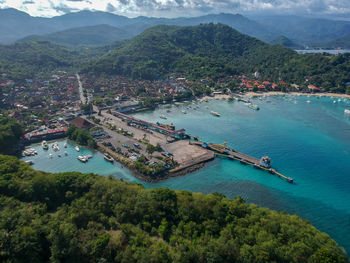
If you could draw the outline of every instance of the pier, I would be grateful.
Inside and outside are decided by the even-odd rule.
[[[270,161],[268,157],[263,157],[260,159],[255,158],[242,153],[236,151],[226,146],[226,142],[223,145],[211,143],[207,143],[199,141],[195,141],[190,144],[194,144],[210,150],[214,152],[216,156],[224,157],[232,160],[236,160],[243,164],[250,165],[254,167],[255,168],[265,170],[272,174],[274,174],[290,183],[294,183],[294,179],[290,177],[285,176],[282,174],[278,172],[270,166]]]

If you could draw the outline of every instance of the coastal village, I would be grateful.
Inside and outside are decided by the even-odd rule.
[[[108,79],[85,76],[60,71],[53,74],[47,79],[28,79],[20,85],[8,78],[6,73],[1,74],[0,85],[2,90],[1,107],[8,109],[9,115],[25,123],[26,133],[23,138],[24,145],[63,138],[67,136],[67,129],[71,126],[88,131],[107,161],[118,161],[135,171],[135,175],[146,181],[156,181],[171,176],[181,175],[198,169],[217,156],[223,156],[257,168],[264,169],[285,179],[290,183],[294,180],[284,176],[272,169],[267,158],[257,159],[238,153],[224,145],[218,145],[202,142],[197,137],[187,134],[185,130],[168,123],[151,123],[135,118],[127,114],[152,108],[159,104],[176,103],[198,99],[206,100],[224,95],[247,103],[254,111],[259,109],[258,105],[253,105],[243,94],[247,92],[288,91],[295,91],[311,93],[322,92],[322,89],[310,84],[303,87],[281,81],[277,83],[267,80],[261,79],[258,72],[248,76],[230,76],[219,80],[215,82],[209,78],[194,82],[180,76],[170,76],[167,80],[147,81],[132,80],[119,76],[114,76]],[[28,148],[23,151],[22,155],[32,155],[36,153]],[[90,157],[84,156],[79,156],[78,161],[87,162]],[[220,113],[211,111],[212,116],[220,117]]]

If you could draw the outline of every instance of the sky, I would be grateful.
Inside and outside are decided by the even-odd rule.
[[[350,12],[350,0],[0,0],[0,8],[15,8],[34,16],[50,17],[83,10],[94,10],[105,11],[120,15],[132,17],[143,15],[144,16],[166,17],[193,16],[222,12],[229,13],[254,14],[292,14],[322,16],[343,16],[347,17]]]

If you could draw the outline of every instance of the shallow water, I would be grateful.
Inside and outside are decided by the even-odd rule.
[[[227,142],[228,146],[242,152],[259,158],[265,155],[271,156],[273,167],[284,175],[294,178],[295,184],[290,184],[273,175],[233,161],[222,159],[217,159],[209,163],[202,169],[186,176],[173,178],[157,183],[142,183],[147,187],[166,187],[206,193],[220,192],[231,198],[239,195],[248,201],[277,210],[283,210],[291,214],[296,214],[310,221],[322,231],[326,232],[350,252],[350,116],[344,114],[344,109],[350,109],[350,100],[343,99],[339,103],[337,99],[300,96],[270,96],[260,100],[256,98],[252,100],[261,107],[259,111],[254,111],[242,102],[219,100],[170,107],[171,113],[166,112],[169,107],[163,107],[153,111],[139,113],[134,115],[147,121],[173,122],[177,128],[185,128],[187,132],[205,141],[217,143]],[[34,168],[52,172],[75,170],[98,173],[104,175],[111,174],[130,181],[139,182],[126,168],[106,162],[101,154],[95,153],[93,159],[84,165],[75,159],[77,155],[72,145],[70,155],[75,158],[54,158],[50,160],[40,153],[35,161]],[[209,114],[211,110],[221,113],[220,119]],[[166,121],[159,118],[160,114],[169,117]],[[180,110],[186,110],[188,114],[183,114]]]

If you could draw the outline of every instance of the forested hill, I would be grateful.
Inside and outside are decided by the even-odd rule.
[[[292,50],[278,46],[271,46],[263,42],[251,37],[242,34],[228,26],[220,24],[205,24],[197,26],[189,27],[165,26],[157,26],[147,30],[143,33],[136,37],[121,49],[116,50],[91,63],[84,68],[82,72],[87,72],[93,74],[120,74],[135,78],[148,79],[164,78],[167,74],[175,72],[183,73],[194,78],[198,78],[207,76],[216,77],[252,70],[260,65],[263,70],[268,65],[267,72],[272,67],[279,66],[295,54]],[[248,59],[252,59],[243,63],[241,59]]]
[[[0,45],[0,72],[5,72],[12,79],[20,82],[26,79],[30,79],[38,77],[43,74],[52,72],[54,70],[72,70],[76,71],[83,64],[95,57],[99,57],[111,50],[120,46],[123,45],[123,42],[117,42],[101,47],[83,47],[74,49],[47,41],[37,40],[39,41],[31,41],[23,43],[19,43],[8,45]]]
[[[56,174],[51,174],[33,170],[30,166],[13,157],[0,155],[0,262],[7,262],[195,262],[308,262],[312,263],[333,262],[347,262],[345,252],[326,234],[322,233],[305,221],[296,216],[292,216],[247,204],[240,198],[230,200],[219,194],[204,195],[181,191],[173,191],[165,188],[146,190],[140,185],[120,181],[111,177],[104,177],[91,174],[84,175],[76,172]]]
[[[321,87],[326,91],[345,93],[346,85],[350,80],[350,54],[337,55],[321,54],[309,54],[301,55],[285,47],[278,45],[270,45],[251,37],[242,34],[226,25],[218,24],[205,24],[197,26],[189,27],[165,26],[159,26],[149,29],[129,42],[121,48],[108,53],[104,56],[87,64],[82,67],[82,72],[97,75],[116,74],[123,75],[137,79],[157,79],[164,78],[173,73],[196,80],[207,77],[214,79],[231,75],[251,74],[256,71],[260,72],[262,78],[278,82],[280,80],[301,85],[313,84]]]
[[[33,78],[33,76],[39,72],[46,71],[50,71],[56,69],[72,67],[74,62],[78,56],[78,52],[69,49],[46,41],[34,41],[32,42],[9,45],[0,45],[0,70],[7,73],[11,77],[20,80],[27,78]]]

